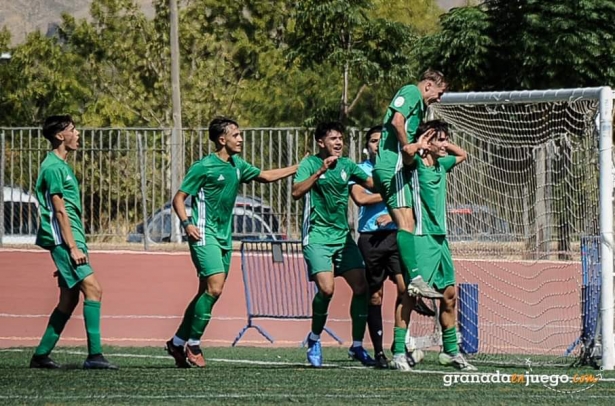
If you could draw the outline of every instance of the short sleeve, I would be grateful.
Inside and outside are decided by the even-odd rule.
[[[367,181],[367,180],[370,176],[365,172],[365,170],[355,163],[351,161],[350,162],[350,180],[351,182],[360,183]]]
[[[389,107],[391,110],[399,112],[401,114],[407,119],[411,114],[417,107],[421,101],[421,96],[419,91],[417,87],[413,85],[408,85],[401,88],[390,103]]]
[[[65,177],[62,170],[59,166],[55,166],[45,170],[43,177],[46,185],[46,190],[51,196],[56,195],[64,195],[64,181]]]
[[[200,161],[193,164],[189,169],[180,186],[180,191],[192,196],[197,195],[202,186],[205,182],[207,174],[207,170],[205,166]]]
[[[294,182],[300,182],[304,181],[314,174],[315,172],[313,168],[313,165],[308,157],[303,159],[300,163],[297,171],[294,178]]]
[[[247,183],[253,180],[258,177],[261,173],[260,169],[241,159],[238,160],[239,164],[240,174],[241,174],[240,181],[243,183]]]
[[[455,165],[456,165],[456,161],[457,157],[452,155],[447,155],[449,156],[443,157],[438,159],[439,164],[444,168],[446,172],[450,172]]]

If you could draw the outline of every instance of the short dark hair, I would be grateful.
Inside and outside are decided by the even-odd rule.
[[[450,137],[449,126],[445,121],[439,120],[433,120],[421,123],[417,129],[416,133],[415,138],[417,138],[422,134],[428,130],[433,129],[435,130],[436,134],[441,132],[445,133],[447,137]]]
[[[318,124],[316,128],[314,133],[314,137],[316,141],[320,140],[326,137],[327,133],[331,131],[337,131],[343,135],[345,133],[345,129],[344,125],[340,122],[336,121],[331,121],[327,122],[322,122]]]
[[[212,142],[216,142],[221,135],[225,134],[227,130],[230,125],[236,125],[234,126],[239,127],[237,122],[229,118],[218,116],[213,119],[210,123],[209,128],[209,138]]]
[[[368,130],[365,136],[365,140],[364,147],[367,148],[372,134],[377,133],[382,133],[383,129],[383,127],[382,125],[378,125],[373,127]]]
[[[61,132],[65,130],[68,126],[72,124],[74,125],[74,121],[70,115],[54,115],[46,118],[44,123],[42,132],[44,137],[53,143],[56,135]]]
[[[421,75],[420,80],[421,81],[429,80],[434,82],[436,85],[440,86],[442,85],[446,87],[448,86],[448,83],[443,73],[437,70],[436,70],[429,68]]]

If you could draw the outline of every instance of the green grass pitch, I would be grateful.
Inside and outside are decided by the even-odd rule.
[[[538,384],[459,383],[449,387],[444,386],[444,374],[459,374],[456,370],[436,365],[436,353],[427,353],[425,360],[410,373],[363,368],[359,364],[348,359],[344,348],[323,348],[326,367],[317,370],[306,366],[304,350],[299,348],[204,348],[208,364],[206,369],[177,370],[171,360],[160,347],[135,348],[104,347],[106,356],[121,367],[120,371],[86,371],[79,368],[86,355],[84,348],[58,348],[52,357],[65,366],[62,370],[50,371],[28,369],[28,364],[33,348],[14,348],[0,350],[0,404],[41,404],[50,405],[73,404],[200,404],[353,404],[420,404],[501,405],[574,404],[611,405],[615,395],[615,375],[614,371],[602,372],[603,380],[593,384],[563,384],[555,389]],[[600,372],[589,368],[532,368],[532,374],[579,374],[594,375]],[[525,369],[478,365],[480,373],[526,373]]]

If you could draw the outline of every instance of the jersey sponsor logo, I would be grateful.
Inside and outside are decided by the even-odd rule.
[[[394,100],[394,106],[397,107],[401,107],[405,102],[405,101],[404,97],[400,96]]]
[[[343,169],[341,172],[341,177],[345,182],[347,179],[347,174]]]
[[[225,179],[223,175],[221,173],[220,176],[216,179],[219,181],[224,181]]]

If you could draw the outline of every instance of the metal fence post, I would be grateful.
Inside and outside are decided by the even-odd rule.
[[[3,242],[5,232],[4,227],[4,190],[4,183],[5,151],[5,134],[3,130],[0,134],[0,248],[3,245],[2,240]]]
[[[149,230],[147,210],[147,203],[146,192],[147,194],[146,183],[145,160],[142,139],[142,134],[139,132],[137,132],[138,147],[139,159],[140,175],[141,179],[140,181],[142,198],[141,201],[142,205],[143,225],[144,250],[149,250]]]

